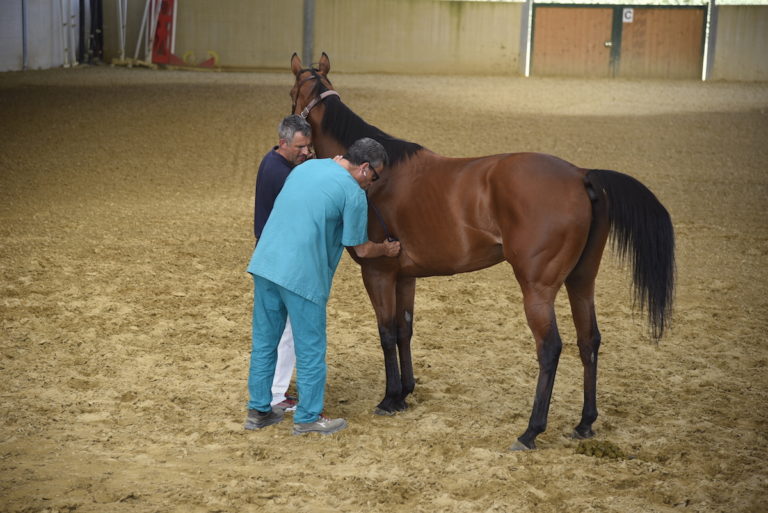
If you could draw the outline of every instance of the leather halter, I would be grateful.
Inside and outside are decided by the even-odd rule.
[[[311,109],[315,107],[319,103],[327,97],[334,95],[340,98],[340,96],[335,90],[329,90],[322,93],[317,97],[314,98],[302,111],[300,115],[303,119],[307,118]],[[315,79],[319,79],[317,74],[315,70],[304,70],[306,71],[310,71],[313,73],[311,75],[303,79],[299,83],[299,87],[309,80]]]
[[[335,95],[340,98],[340,96],[335,90],[329,90],[322,93],[317,97],[316,97],[301,111],[300,115],[303,119],[307,118],[311,109],[327,97]]]

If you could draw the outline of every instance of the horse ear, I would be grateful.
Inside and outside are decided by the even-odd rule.
[[[291,69],[294,75],[298,77],[302,68],[302,63],[300,58],[297,53],[294,52],[291,59]]]
[[[330,70],[330,61],[328,56],[324,51],[320,57],[319,64],[319,72],[324,75],[327,76]]]

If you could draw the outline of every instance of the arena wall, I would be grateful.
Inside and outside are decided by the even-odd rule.
[[[711,78],[717,80],[762,81],[768,80],[768,13],[768,5],[745,5],[741,6],[718,6],[715,50]]]
[[[331,56],[335,71],[349,72],[422,73],[517,75],[523,74],[526,49],[522,35],[527,29],[527,6],[521,1],[369,0],[315,0],[313,62],[323,50]],[[292,52],[303,53],[304,0],[243,2],[236,0],[183,0],[178,10],[175,54],[191,63],[201,62],[215,55],[221,69],[251,69],[284,70]],[[712,18],[711,35],[715,42],[708,60],[712,63],[707,78],[723,80],[768,80],[768,61],[764,57],[768,47],[768,0],[742,0],[755,5],[734,5],[741,0],[721,0]],[[105,61],[110,62],[118,53],[115,2],[104,2]],[[133,55],[142,16],[143,2],[132,2],[129,6],[126,42],[128,57]],[[627,5],[667,5],[659,0],[626,0]],[[681,1],[680,5],[706,4],[700,0]],[[564,3],[594,4],[597,0],[581,2],[560,0]]]
[[[521,3],[499,2],[448,2],[436,0],[316,0],[314,60],[323,50],[332,56],[335,71],[351,72],[450,73],[519,74]],[[224,69],[284,69],[292,52],[302,54],[303,36],[303,0],[265,1],[257,2],[186,0],[178,8],[175,54],[191,62],[200,62],[215,53]],[[115,36],[117,20],[116,6],[104,4],[105,53],[108,62],[117,55],[119,45]],[[129,5],[127,43],[129,56],[133,55],[143,11],[139,1]]]
[[[319,0],[317,4],[315,42],[316,54],[323,50],[333,57],[334,68],[345,71],[374,72],[477,74],[520,74],[520,31],[522,4],[505,2],[455,2],[412,0],[408,1],[390,0]]]

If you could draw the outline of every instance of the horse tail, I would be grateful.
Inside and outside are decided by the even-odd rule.
[[[615,171],[603,170],[589,170],[586,178],[598,195],[597,202],[602,197],[607,198],[607,212],[612,247],[617,253],[621,261],[629,260],[633,276],[633,297],[635,305],[639,303],[641,312],[647,309],[649,323],[653,337],[658,341],[662,337],[671,317],[675,280],[675,243],[673,227],[669,213],[652,192],[644,185],[633,177]]]

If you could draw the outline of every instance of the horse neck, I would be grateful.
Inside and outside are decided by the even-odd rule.
[[[332,158],[338,155],[342,155],[346,152],[346,148],[341,145],[339,141],[329,135],[320,132],[320,128],[313,125],[313,144],[317,158]]]
[[[372,137],[379,140],[389,152],[396,150],[390,154],[390,168],[396,167],[405,157],[425,149],[418,144],[393,138],[376,127],[369,124],[341,102],[329,105],[324,102],[311,111],[308,119],[312,127],[315,150],[318,157],[327,158],[346,153],[347,147],[345,140],[348,144],[361,137]],[[332,113],[340,119],[348,118],[343,121],[343,125],[348,132],[341,134],[335,134],[331,131],[323,130],[324,118],[329,108],[338,110]]]

